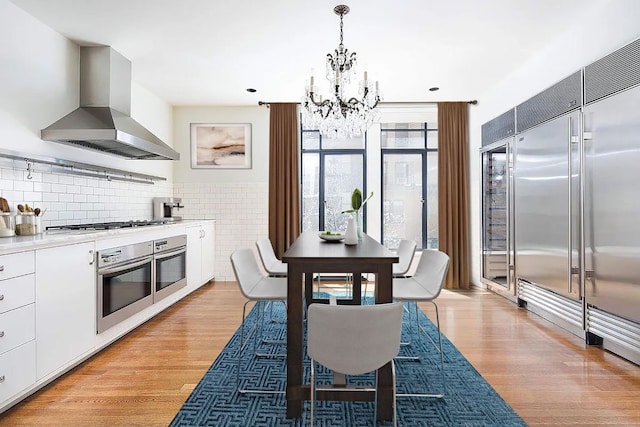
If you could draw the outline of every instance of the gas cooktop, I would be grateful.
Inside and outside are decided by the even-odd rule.
[[[78,224],[70,225],[50,226],[46,227],[46,231],[65,230],[103,230],[127,228],[140,227],[166,224],[170,221],[162,220],[132,220],[128,221],[122,221],[112,222],[96,223]]]

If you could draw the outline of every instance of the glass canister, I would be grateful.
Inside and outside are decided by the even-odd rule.
[[[18,235],[33,235],[37,234],[41,232],[41,222],[39,217],[32,212],[23,212],[16,217],[15,233]]]
[[[0,237],[11,237],[15,235],[15,218],[13,214],[9,212],[2,212],[0,215]]]

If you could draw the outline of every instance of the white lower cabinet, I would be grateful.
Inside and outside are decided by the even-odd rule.
[[[33,384],[36,380],[35,342],[33,340],[0,355],[0,402],[5,401]]]
[[[94,242],[77,244],[36,250],[36,304],[37,380],[68,364],[92,349],[95,344],[96,330],[96,278]]]
[[[97,335],[96,330],[97,318],[96,249],[100,243],[87,241],[80,243],[68,244],[0,255],[0,413],[27,395],[35,391],[117,338],[118,334],[105,338],[105,334]],[[188,285],[195,289],[214,277],[214,221],[202,221],[195,225],[185,226],[188,238],[187,249],[187,273]],[[137,240],[142,241],[153,240],[157,233]],[[129,323],[128,328],[137,327]]]
[[[0,403],[10,398],[32,385],[36,379],[35,344],[35,278],[34,251],[26,251],[0,256]]]
[[[34,251],[26,251],[24,252],[19,252],[0,256],[0,280],[3,280],[25,275],[34,272]]]
[[[187,283],[189,287],[196,288],[210,280],[214,277],[214,253],[215,225],[214,221],[203,221],[200,225],[190,226],[186,227],[187,239]]]
[[[27,342],[35,339],[35,307],[32,302],[31,304],[0,314],[0,354],[10,350]]]

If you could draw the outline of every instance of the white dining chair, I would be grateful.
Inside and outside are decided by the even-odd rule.
[[[399,260],[398,262],[393,264],[392,271],[393,277],[403,277],[407,276],[413,262],[416,249],[417,243],[413,240],[404,239],[400,241],[397,253]]]
[[[414,396],[443,398],[446,390],[444,367],[444,355],[442,347],[442,338],[439,319],[438,307],[434,300],[439,296],[445,280],[449,264],[449,256],[443,252],[436,250],[423,250],[415,272],[411,277],[393,278],[393,299],[400,302],[407,302],[409,306],[414,308],[416,330],[417,334],[426,337],[434,346],[439,353],[442,391],[438,393],[400,394],[397,396]],[[422,327],[419,322],[417,302],[431,302],[435,308],[436,322],[438,337],[437,343]],[[418,357],[404,357],[402,358],[419,359]],[[409,319],[411,320],[411,311],[409,307]]]
[[[287,300],[287,279],[282,277],[271,277],[263,273],[260,269],[253,251],[249,249],[241,249],[233,252],[230,257],[233,270],[241,292],[246,299],[242,313],[242,323],[240,327],[240,340],[237,365],[237,388],[239,393],[284,393],[284,390],[254,389],[241,388],[241,363],[244,346],[244,335],[247,304],[251,302],[261,303]],[[255,353],[259,357],[282,357],[287,355],[283,353]],[[262,318],[256,320],[255,324],[249,335],[258,333],[258,328]],[[259,307],[258,316],[264,316],[264,310]]]
[[[402,239],[399,244],[396,254],[398,255],[399,262],[392,264],[392,274],[394,278],[399,277],[405,277],[408,273],[413,262],[417,245],[414,240]],[[363,297],[367,295],[368,282],[365,282],[365,287]]]
[[[310,425],[314,424],[316,394],[318,390],[335,390],[335,387],[317,386],[316,364],[322,365],[336,373],[344,375],[359,375],[376,370],[376,384],[372,387],[359,387],[339,386],[340,391],[354,388],[358,390],[373,391],[376,395],[375,401],[377,402],[377,370],[390,361],[392,366],[393,398],[393,416],[394,426],[397,426],[395,370],[392,359],[399,353],[403,311],[402,303],[392,303],[372,305],[331,305],[315,303],[309,306],[307,317],[307,352],[311,360],[311,381]]]
[[[265,270],[270,276],[277,277],[287,277],[287,265],[277,258],[270,240],[266,238],[256,240],[256,246],[263,266]]]

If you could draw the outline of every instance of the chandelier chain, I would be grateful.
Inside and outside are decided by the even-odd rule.
[[[341,12],[340,17],[340,46],[343,46],[343,15]]]

